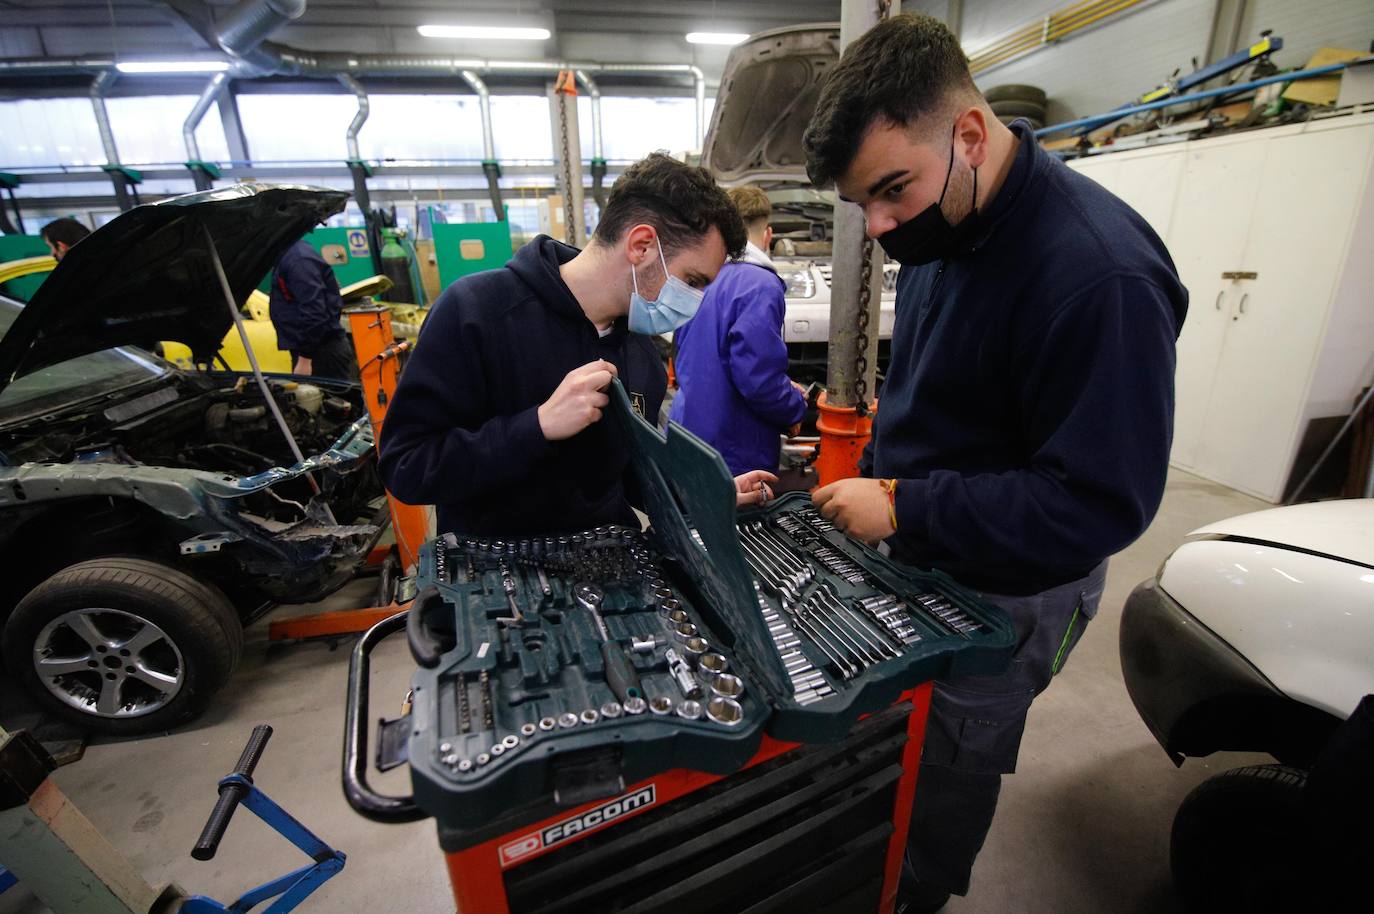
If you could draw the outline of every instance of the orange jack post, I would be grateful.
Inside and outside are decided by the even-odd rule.
[[[390,310],[374,306],[349,309],[346,313],[349,321],[367,407],[374,431],[374,438],[380,446],[387,406],[394,395],[399,377],[398,357],[410,347],[409,341],[396,342],[392,331]],[[428,536],[428,520],[424,507],[405,504],[388,494],[392,526],[403,567],[408,573],[417,562],[419,548]]]
[[[820,434],[819,453],[815,465],[820,487],[842,479],[859,476],[859,460],[872,435],[872,418],[877,408],[876,400],[870,407],[866,416],[860,416],[854,407],[835,407],[827,402],[826,393],[821,393],[817,404],[819,411],[817,427]]]

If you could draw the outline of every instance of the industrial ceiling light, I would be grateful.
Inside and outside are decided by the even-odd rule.
[[[748,34],[739,33],[692,32],[685,35],[687,42],[695,44],[731,46],[739,44],[748,39]]]
[[[551,33],[548,29],[535,27],[498,27],[443,25],[431,24],[418,26],[417,30],[421,36],[428,38],[464,38],[471,39],[540,41],[550,39]]]
[[[231,66],[227,61],[204,60],[200,61],[128,61],[116,63],[116,67],[122,74],[167,74],[190,73],[213,73],[226,71]]]

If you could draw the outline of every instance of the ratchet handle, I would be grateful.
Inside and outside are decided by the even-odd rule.
[[[208,861],[214,857],[225,832],[239,804],[248,795],[248,789],[240,784],[233,783],[220,786],[218,799],[192,852],[192,857],[197,860]],[[238,761],[230,775],[238,775],[250,781],[253,773],[273,732],[269,725],[258,725],[253,730]]]
[[[639,678],[632,662],[618,642],[602,641],[601,651],[605,667],[605,673],[608,685],[621,703],[632,697],[643,697],[643,692]]]

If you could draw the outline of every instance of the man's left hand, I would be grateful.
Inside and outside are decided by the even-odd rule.
[[[889,511],[889,496],[877,479],[861,478],[850,478],[841,480],[816,490],[813,494],[813,501],[822,515],[833,522],[838,529],[859,540],[872,544],[890,536],[895,532]]]
[[[769,484],[778,482],[778,477],[773,473],[763,470],[756,470],[734,477],[737,494],[737,507],[743,507],[753,505],[761,505],[772,498],[772,491]]]

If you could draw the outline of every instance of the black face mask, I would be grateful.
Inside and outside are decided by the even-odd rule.
[[[968,240],[977,227],[977,169],[973,168],[973,206],[968,215],[956,225],[951,225],[944,215],[941,206],[951,178],[954,155],[954,144],[952,139],[949,166],[940,199],[910,219],[877,238],[888,257],[905,266],[918,266],[942,259],[964,248]]]

